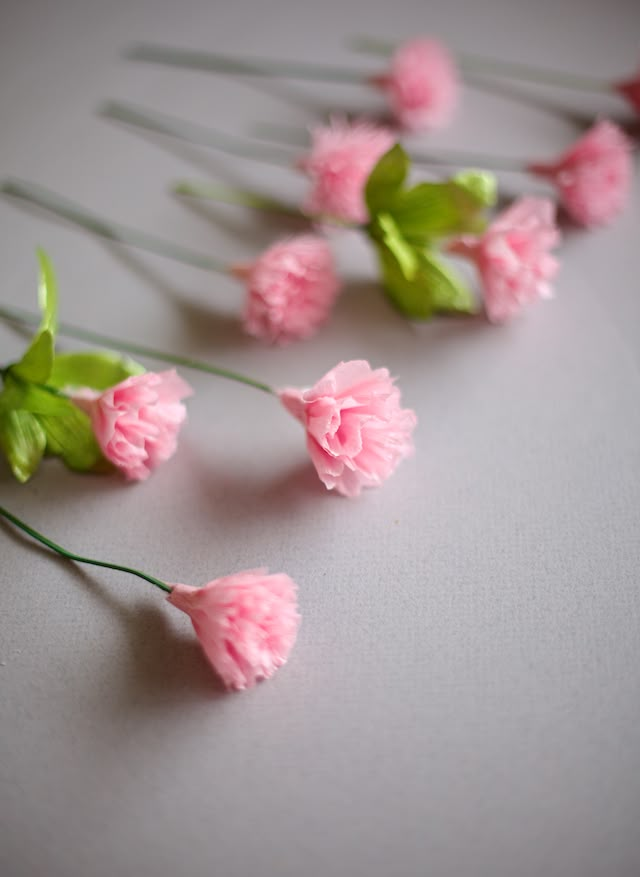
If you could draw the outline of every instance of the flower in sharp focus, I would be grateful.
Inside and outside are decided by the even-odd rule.
[[[247,295],[243,315],[243,324],[247,332],[257,338],[273,343],[283,344],[310,337],[328,320],[340,288],[340,284],[329,245],[323,238],[310,234],[296,236],[272,245],[251,265],[234,267],[233,273],[247,283]]]
[[[193,390],[173,369],[159,373],[150,372],[132,376],[101,393],[90,390],[78,390],[73,397],[74,402],[89,415],[96,438],[104,456],[131,480],[144,480],[161,463],[169,459],[176,450],[178,433],[186,418],[186,409],[181,400],[193,394]]]
[[[240,572],[212,581],[200,588],[179,584],[173,585],[168,601],[189,615],[206,656],[227,688],[244,689],[272,676],[286,661],[295,642],[300,621],[296,599],[297,587],[289,577],[282,573],[269,575],[266,570],[260,569]]]
[[[527,168],[531,173],[551,181],[558,189],[563,205],[574,220],[581,225],[589,227],[608,223],[622,210],[627,200],[632,176],[631,147],[630,141],[618,126],[606,119],[597,123],[568,150],[555,161],[548,163],[533,163]]]
[[[435,39],[417,38],[404,43],[394,53],[389,71],[381,76],[374,78],[373,83],[383,89],[387,95],[393,113],[401,126],[411,131],[444,127],[450,122],[459,100],[459,76],[454,62],[447,48]]]
[[[372,369],[367,361],[341,362],[309,389],[286,388],[278,392],[279,397],[285,408],[302,423],[306,431],[308,452],[321,480],[329,490],[334,489],[346,496],[357,496],[363,487],[377,487],[391,475],[401,460],[413,452],[412,433],[416,423],[416,415],[412,410],[400,408],[401,395],[387,369]]]
[[[613,89],[620,94],[630,103],[637,113],[640,113],[640,69],[635,77],[620,81],[613,84]]]
[[[345,120],[335,119],[328,125],[315,127],[312,131],[312,143],[310,151],[298,161],[298,166],[311,180],[311,189],[303,205],[304,211],[313,216],[327,216],[351,223],[365,223],[368,218],[364,192],[369,175],[380,158],[393,146],[395,139],[391,131],[381,126],[362,121],[351,123]]]
[[[464,235],[452,240],[447,250],[475,261],[481,279],[486,313],[491,322],[502,323],[514,316],[526,305],[538,299],[552,297],[553,291],[550,284],[560,265],[548,251],[559,243],[560,235],[555,222],[555,205],[548,198],[523,197],[498,216],[480,237]]]

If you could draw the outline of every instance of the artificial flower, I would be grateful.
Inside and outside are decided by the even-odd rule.
[[[401,126],[411,131],[440,128],[449,123],[457,106],[459,95],[459,81],[456,66],[449,52],[443,44],[433,39],[417,38],[401,44],[394,53],[389,71],[385,74],[373,78],[372,83],[383,89],[387,95],[393,113]]]
[[[349,223],[364,223],[369,218],[364,196],[364,189],[370,174],[379,159],[391,148],[395,141],[394,135],[386,128],[363,121],[351,123],[345,120],[335,119],[328,125],[315,127],[312,131],[312,144],[309,152],[298,161],[297,166],[307,174],[311,182],[311,188],[303,204],[303,210],[311,216],[325,216]]]
[[[416,415],[412,410],[400,408],[401,394],[386,368],[373,370],[367,361],[349,361],[340,363],[309,389],[288,388],[280,390],[278,395],[285,408],[302,423],[305,429],[309,454],[320,478],[327,488],[349,497],[358,495],[363,487],[377,487],[392,474],[401,460],[413,452],[412,433],[416,423]]]
[[[606,224],[616,217],[623,208],[628,198],[632,174],[631,145],[627,137],[618,126],[606,119],[597,123],[568,150],[555,161],[548,163],[533,163],[527,167],[530,172],[552,182],[558,189],[563,205],[574,220],[581,225],[588,227]]]
[[[168,601],[189,615],[198,638],[209,661],[226,686],[235,689],[244,689],[252,686],[258,681],[270,678],[286,661],[295,642],[300,621],[296,599],[297,586],[289,577],[282,573],[269,575],[264,568],[240,572],[212,581],[200,588],[179,584],[173,585]]]
[[[482,281],[485,310],[490,321],[496,323],[505,322],[521,310],[523,306],[542,298],[549,298],[554,294],[550,283],[558,269],[558,261],[548,252],[559,243],[560,234],[555,223],[555,206],[548,198],[523,197],[498,216],[481,236],[461,236],[451,241],[448,247],[449,251],[471,259],[476,265]]]
[[[236,275],[246,280],[247,294],[243,315],[243,323],[247,332],[257,338],[280,344],[310,337],[329,317],[340,287],[329,245],[323,238],[310,234],[302,234],[277,243],[268,248],[255,262],[246,266],[238,266],[233,269]]]
[[[169,459],[176,450],[178,433],[186,418],[186,409],[181,400],[193,394],[192,389],[173,369],[158,373],[150,372],[132,376],[100,393],[90,390],[77,391],[73,396],[75,403],[89,415],[96,438],[105,458],[122,471],[129,480],[145,480],[160,463]]]

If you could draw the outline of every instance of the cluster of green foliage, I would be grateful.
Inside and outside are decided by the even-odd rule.
[[[443,182],[422,182],[410,188],[406,183],[410,168],[409,158],[401,146],[397,143],[379,161],[368,179],[365,196],[370,218],[366,230],[376,249],[380,263],[385,291],[392,304],[404,315],[411,319],[426,320],[439,313],[472,313],[475,309],[473,296],[461,277],[440,256],[436,243],[438,239],[461,234],[478,234],[486,226],[485,209],[495,204],[497,193],[496,179],[491,173],[479,171],[464,171]]]

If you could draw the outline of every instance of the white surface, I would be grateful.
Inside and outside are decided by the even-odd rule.
[[[335,240],[343,270],[353,281],[328,329],[306,345],[268,351],[242,336],[236,324],[239,292],[231,282],[149,256],[113,249],[73,228],[1,200],[2,301],[28,306],[35,301],[35,244],[46,246],[58,269],[62,319],[242,369],[278,384],[310,382],[342,358],[366,357],[398,374],[406,403],[418,411],[417,453],[384,488],[352,503],[323,492],[307,462],[299,429],[269,397],[202,375],[187,375],[197,391],[178,456],[143,485],[72,475],[52,461],[24,488],[0,470],[1,502],[76,551],[131,563],[165,578],[197,584],[235,569],[264,564],[288,572],[300,583],[303,627],[290,663],[271,682],[243,695],[222,695],[201,656],[188,623],[140,581],[104,571],[72,568],[2,527],[0,534],[0,753],[1,791],[0,872],[6,877],[211,877],[357,875],[372,877],[633,877],[640,872],[639,630],[640,410],[639,185],[636,177],[631,208],[608,230],[567,236],[557,297],[504,330],[471,320],[409,327],[388,308],[375,287],[373,257],[353,235]],[[609,77],[631,70],[637,59],[640,14],[636,2],[424,2],[256,3],[4,1],[0,11],[1,171],[39,181],[111,217],[230,259],[249,257],[283,230],[237,208],[214,209],[208,218],[166,194],[173,178],[217,176],[296,198],[303,185],[293,174],[188,148],[99,119],[93,112],[102,97],[120,97],[242,134],[258,121],[306,124],[318,108],[375,108],[376,98],[356,88],[280,83],[267,86],[125,62],[117,54],[129,40],[143,39],[230,51],[348,62],[343,36],[353,31],[401,35],[429,30],[461,48]],[[536,158],[556,153],[576,136],[576,127],[529,104],[469,90],[456,124],[432,142]],[[11,360],[23,343],[9,328],[0,327],[1,361]],[[582,110],[623,112],[614,100],[580,97]],[[504,178],[510,190],[532,188],[525,180]]]

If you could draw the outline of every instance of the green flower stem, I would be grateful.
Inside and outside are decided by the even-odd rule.
[[[69,324],[61,323],[57,326],[59,334],[134,355],[156,360],[189,369],[235,381],[270,394],[275,394],[274,388],[267,384],[236,372],[188,357],[169,353],[133,342],[129,342]],[[34,325],[40,323],[40,316],[22,309],[5,306],[0,306],[0,318],[12,323]]]
[[[260,58],[241,59],[218,53],[189,50],[144,43],[138,43],[125,50],[125,57],[132,60],[168,65],[182,68],[227,74],[251,75],[267,77],[285,77],[317,81],[357,83],[367,84],[372,74],[352,68],[345,68],[306,62],[294,62]]]
[[[79,226],[103,238],[149,251],[198,268],[225,274],[229,274],[229,266],[223,262],[190,250],[179,245],[112,222],[101,217],[41,186],[26,181],[10,178],[0,183],[0,192],[46,209]]]
[[[224,203],[245,206],[256,209],[304,219],[305,217],[299,209],[282,202],[249,191],[237,189],[213,182],[206,183],[186,181],[180,181],[173,186],[174,193],[183,196],[212,200]]]
[[[242,138],[231,136],[217,130],[124,102],[108,101],[100,109],[102,116],[158,133],[168,135],[189,143],[214,149],[234,156],[253,159],[285,167],[291,167],[295,157],[285,148],[273,146],[264,146]]]
[[[168,584],[154,577],[139,570],[126,566],[81,556],[69,551],[46,537],[15,516],[6,509],[0,505],[0,516],[4,518],[34,539],[65,558],[75,562],[87,564],[124,572],[134,575],[154,585],[167,593],[171,593],[172,589]]]
[[[607,80],[514,62],[491,59],[471,53],[457,52],[456,59],[463,73],[495,76],[540,84],[556,85],[568,89],[592,92],[612,92],[612,83]],[[369,54],[385,56],[391,55],[397,46],[392,42],[361,37],[350,40],[350,46],[357,51]]]

